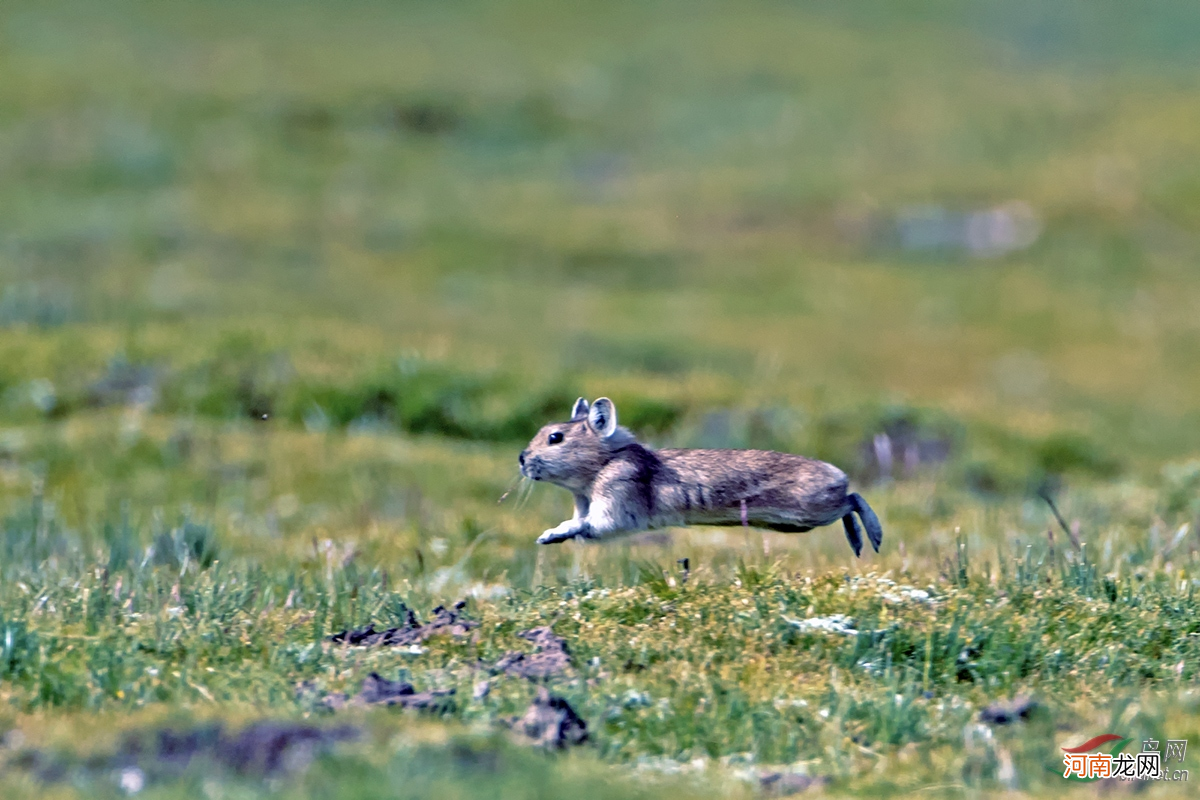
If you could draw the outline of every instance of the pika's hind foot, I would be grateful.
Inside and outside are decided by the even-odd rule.
[[[860,557],[862,548],[861,530],[858,523],[852,513],[847,513],[842,519],[848,541],[855,554],[856,557]]]
[[[877,516],[863,498],[855,492],[846,496],[861,519],[869,540],[875,551],[879,551],[883,535],[883,531]]]

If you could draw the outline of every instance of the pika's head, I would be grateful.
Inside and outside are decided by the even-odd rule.
[[[574,404],[569,421],[545,425],[520,455],[519,459],[521,474],[536,481],[545,481],[573,490],[581,490],[587,487],[608,461],[615,450],[632,441],[632,436],[617,425],[617,412],[611,400],[601,397],[591,404],[584,398],[579,398]]]

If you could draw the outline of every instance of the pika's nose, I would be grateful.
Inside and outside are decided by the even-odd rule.
[[[519,465],[524,466],[528,452],[528,450],[523,450],[519,456]]]

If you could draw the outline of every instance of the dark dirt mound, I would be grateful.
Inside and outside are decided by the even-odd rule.
[[[411,609],[407,610],[405,624],[378,632],[372,624],[363,628],[343,631],[330,637],[331,642],[359,646],[391,646],[419,644],[431,636],[441,633],[449,633],[454,636],[465,636],[480,623],[462,618],[462,612],[466,605],[465,601],[459,601],[449,610],[441,605],[433,610],[433,617],[427,624],[421,624],[416,614]]]
[[[205,724],[187,728],[163,727],[136,731],[126,735],[115,754],[84,757],[27,748],[4,766],[26,770],[43,783],[88,780],[120,774],[122,788],[131,793],[154,781],[176,778],[194,763],[201,762],[213,768],[243,775],[270,777],[304,771],[317,755],[330,749],[335,743],[357,739],[361,730],[353,726],[323,727],[301,723],[263,721],[249,725],[236,733],[228,733],[221,724]]]
[[[507,674],[534,680],[543,680],[565,671],[570,665],[570,658],[565,639],[556,635],[547,627],[539,627],[517,634],[522,638],[534,643],[536,648],[533,654],[510,651],[498,660],[489,670],[495,673],[502,672]]]
[[[560,749],[584,743],[589,737],[586,723],[575,711],[564,698],[552,694],[544,687],[540,687],[537,696],[526,711],[525,715],[515,722],[514,729],[533,744],[550,749]]]
[[[413,684],[403,681],[391,681],[372,671],[363,682],[361,692],[353,697],[349,697],[344,693],[329,694],[320,700],[320,704],[328,709],[336,711],[349,706],[364,706],[375,705],[398,706],[436,713],[452,710],[454,689],[417,692]],[[306,693],[314,691],[309,684],[299,686],[300,693]]]
[[[422,710],[439,710],[451,704],[448,698],[456,692],[452,689],[417,692],[412,684],[401,681],[390,681],[373,672],[364,680],[362,690],[356,699],[368,705],[400,705],[407,708],[414,708]]]
[[[252,724],[236,734],[230,734],[217,724],[182,730],[167,728],[135,733],[126,738],[116,758],[125,767],[185,769],[195,758],[204,758],[237,773],[267,775],[291,771],[307,765],[314,755],[338,742],[357,738],[359,730],[351,726],[324,728],[308,724],[265,721]]]

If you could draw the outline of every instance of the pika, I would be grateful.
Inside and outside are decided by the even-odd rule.
[[[856,513],[877,553],[884,534],[878,518],[860,494],[847,493],[848,478],[843,471],[826,462],[774,451],[722,449],[652,449],[639,443],[631,432],[617,424],[617,409],[611,400],[603,397],[590,404],[584,397],[576,400],[569,421],[544,426],[518,458],[522,475],[535,481],[544,481],[567,489],[574,495],[574,516],[539,536],[538,544],[551,544],[574,538],[603,539],[647,529],[694,524],[751,526],[782,532],[803,532],[841,520],[848,540],[857,557],[861,554],[862,536]]]

